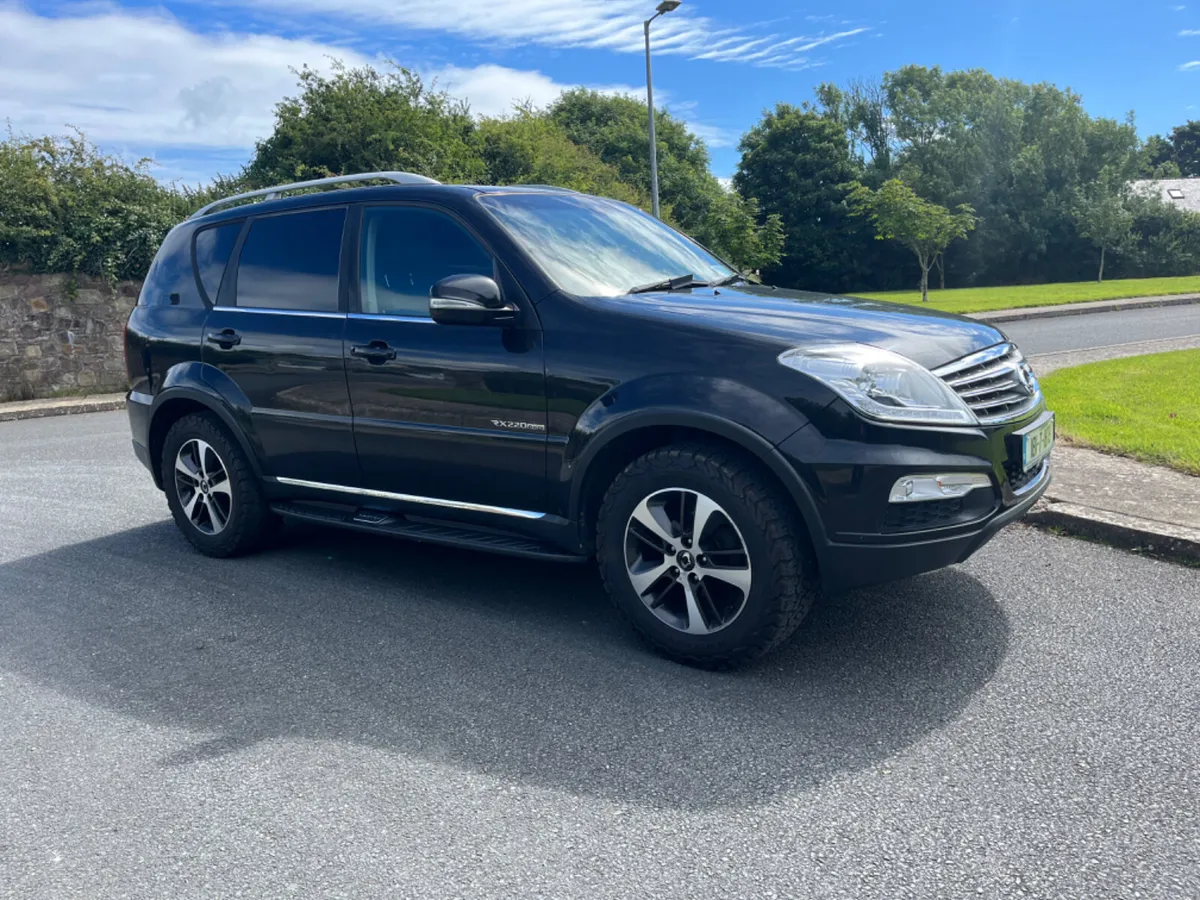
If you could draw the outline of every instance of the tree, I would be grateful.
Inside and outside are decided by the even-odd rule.
[[[1175,151],[1171,142],[1159,135],[1150,135],[1141,149],[1141,156],[1140,175],[1151,179],[1176,178],[1181,176],[1179,167],[1175,159]]]
[[[1100,184],[1081,194],[1077,199],[1073,211],[1075,222],[1080,236],[1093,243],[1100,251],[1098,281],[1103,281],[1106,251],[1120,252],[1130,247],[1134,242],[1134,214],[1130,206],[1125,188]]]
[[[0,266],[17,266],[39,272],[94,274],[114,280],[144,278],[156,251],[169,229],[190,211],[184,196],[158,183],[150,173],[150,162],[144,159],[132,164],[102,153],[79,132],[70,135],[34,138],[12,135],[0,143]]]
[[[946,256],[947,273],[965,283],[1004,283],[1078,279],[1088,273],[1090,250],[1073,225],[1071,210],[1075,195],[1095,182],[1107,170],[1128,180],[1138,176],[1140,142],[1132,122],[1088,116],[1078,94],[1047,84],[1030,84],[996,77],[982,70],[944,72],[936,67],[907,66],[883,76],[894,143],[891,176],[901,178],[927,200],[951,209],[964,203],[973,207],[981,219],[975,240],[953,247]],[[869,168],[862,181],[874,187],[877,177]]]
[[[851,79],[845,90],[831,83],[822,83],[816,90],[818,101],[824,114],[836,120],[845,129],[852,150],[864,165],[869,165],[874,172],[886,173],[890,170],[892,158],[892,125],[890,119],[887,91],[879,80]]]
[[[1191,120],[1185,124],[1174,128],[1171,135],[1171,142],[1174,153],[1174,159],[1182,175],[1186,177],[1200,177],[1200,120]]]
[[[660,194],[664,219],[676,225],[716,253],[742,268],[755,269],[777,263],[783,248],[782,226],[777,216],[760,212],[752,195],[738,196],[726,190],[710,172],[708,151],[703,142],[666,111],[655,112]],[[650,175],[645,102],[632,97],[607,95],[584,88],[567,91],[547,110],[550,117],[564,129],[569,138],[617,170],[622,181],[649,197]]]
[[[549,184],[621,200],[648,209],[650,205],[648,195],[621,180],[619,172],[582,146],[574,143],[558,123],[528,106],[522,106],[509,118],[488,118],[480,121],[474,138],[486,169],[485,181],[490,184]]]
[[[427,87],[417,74],[393,64],[383,72],[369,66],[351,69],[336,61],[329,77],[306,67],[297,72],[300,94],[277,103],[273,133],[257,143],[255,153],[245,173],[255,187],[333,175],[385,170],[411,171],[444,181],[477,182],[484,177],[484,166],[473,141],[476,124],[466,104]]]
[[[928,301],[928,274],[937,259],[951,242],[964,237],[975,228],[976,220],[972,207],[962,204],[954,212],[923,199],[899,179],[889,179],[876,192],[860,184],[851,191],[848,199],[856,214],[867,217],[873,223],[879,240],[896,240],[917,256],[921,271],[920,286],[923,302]]]
[[[786,236],[782,259],[765,273],[773,280],[784,286],[826,290],[847,290],[860,287],[870,276],[873,245],[867,230],[853,220],[845,203],[847,188],[859,175],[842,123],[829,116],[787,104],[780,104],[770,111],[743,137],[739,147],[742,154],[733,182],[741,196],[757,198],[762,216],[778,215]]]

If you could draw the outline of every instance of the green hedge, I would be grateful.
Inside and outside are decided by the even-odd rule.
[[[168,230],[187,215],[194,202],[189,194],[160,185],[148,172],[149,160],[130,165],[114,157],[102,154],[80,134],[61,137],[30,138],[12,135],[0,143],[0,266],[19,268],[27,271],[98,275],[112,280],[143,279],[158,247]]]

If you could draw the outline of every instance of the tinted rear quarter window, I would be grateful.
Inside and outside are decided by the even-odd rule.
[[[241,220],[201,230],[196,234],[194,248],[196,270],[204,293],[209,302],[215,303],[226,266],[243,225]]]
[[[237,276],[237,306],[306,311],[338,311],[339,264],[346,211],[344,207],[275,215],[254,220],[240,252]]]
[[[139,296],[138,306],[156,306],[173,304],[185,306],[202,306],[193,272],[190,249],[192,230],[184,225],[172,230],[164,240],[150,268]]]

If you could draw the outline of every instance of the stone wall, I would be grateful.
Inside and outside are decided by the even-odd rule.
[[[120,391],[127,389],[123,345],[124,326],[141,288],[138,282],[124,282],[112,286],[103,280],[86,276],[40,275],[0,272],[0,401],[42,398],[70,394],[89,394]]]

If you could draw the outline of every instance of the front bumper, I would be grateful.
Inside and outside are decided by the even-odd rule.
[[[1018,443],[1010,437],[1044,414],[1044,404],[1013,422],[995,426],[959,429],[895,427],[871,423],[834,403],[826,416],[795,433],[777,447],[803,484],[804,510],[825,589],[838,590],[895,580],[964,561],[1004,527],[1020,519],[1044,493],[1051,479],[1049,460],[1021,475],[1017,468]],[[987,474],[993,487],[976,489],[961,500],[944,504],[935,501],[889,504],[889,494],[897,479],[912,475],[953,472]],[[910,515],[935,511],[935,515]]]
[[[892,540],[885,543],[851,543],[827,542],[819,554],[823,580],[827,589],[839,590],[880,583],[931,571],[964,561],[984,545],[1001,529],[1021,519],[1044,493],[1051,481],[1049,462],[1043,464],[1043,472],[1027,488],[1013,505],[1001,509],[980,523],[958,528],[891,536]]]

